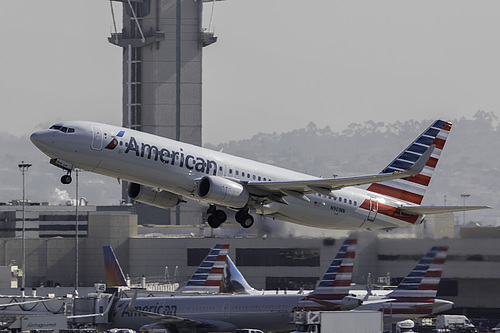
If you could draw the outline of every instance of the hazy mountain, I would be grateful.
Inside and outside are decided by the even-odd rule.
[[[318,176],[330,177],[334,174],[341,176],[378,173],[434,120],[385,123],[369,121],[349,125],[342,133],[333,132],[327,127],[310,123],[307,127],[284,133],[260,133],[247,140],[235,141],[215,146],[207,143],[206,147],[280,166]],[[460,195],[465,192],[472,195],[465,201],[467,205],[485,204],[495,208],[491,210],[466,213],[466,221],[480,221],[485,225],[500,224],[500,171],[498,166],[500,161],[500,131],[496,114],[480,111],[471,119],[452,120],[453,127],[424,201],[428,205],[443,205],[446,197],[447,205],[463,205],[463,200]],[[27,138],[0,133],[3,148],[0,154],[0,177],[1,181],[0,202],[5,202],[22,197],[22,177],[17,165],[23,160],[33,165],[26,174],[26,197],[35,201],[48,201],[53,204],[64,204],[70,198],[75,198],[75,184],[62,185],[59,180],[64,172],[48,164],[48,158],[36,149]],[[116,180],[83,171],[80,175],[79,193],[88,199],[90,204],[119,204],[122,188]],[[462,214],[456,214],[457,220],[462,221]]]

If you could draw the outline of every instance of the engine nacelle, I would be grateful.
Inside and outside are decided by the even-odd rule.
[[[151,187],[146,186],[135,183],[130,183],[128,187],[128,194],[130,198],[136,201],[161,208],[166,209],[172,208],[181,202],[181,198],[179,195],[166,191],[159,191]]]
[[[250,195],[245,186],[237,182],[225,178],[213,176],[205,176],[200,181],[198,185],[198,193],[199,197],[211,204],[234,208],[242,208],[246,206],[249,200]]]

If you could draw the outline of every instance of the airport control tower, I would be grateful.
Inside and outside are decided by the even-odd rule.
[[[123,27],[121,32],[117,31],[116,24],[114,33],[108,38],[109,42],[123,49],[123,126],[201,146],[202,110],[202,48],[217,41],[212,33],[202,31],[202,19],[203,1],[198,0],[112,0],[111,5],[114,24],[116,20],[114,15],[113,2],[121,2],[123,6]],[[175,224],[187,224],[200,223],[203,208],[198,204],[183,204],[181,209],[173,209],[166,223]],[[129,200],[125,190],[122,198]]]

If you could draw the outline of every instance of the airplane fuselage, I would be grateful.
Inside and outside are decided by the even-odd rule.
[[[316,180],[320,178],[305,174],[212,150],[125,128],[92,122],[74,121],[59,124],[65,128],[73,128],[72,133],[54,129],[45,130],[34,133],[31,138],[35,145],[49,157],[69,163],[74,167],[119,179],[156,188],[202,202],[214,204],[198,194],[197,187],[201,178],[208,176],[218,179],[232,180],[236,183],[243,184],[249,182],[311,180]],[[418,215],[396,214],[397,207],[408,204],[387,196],[367,191],[357,187],[349,187],[335,191],[335,196],[315,193],[306,195],[308,201],[291,196],[286,197],[287,204],[276,202],[261,204],[254,202],[248,206],[251,212],[303,225],[333,229],[387,229],[421,223],[423,216]],[[233,208],[230,202],[227,207],[233,209],[242,204],[237,202]]]
[[[304,295],[290,295],[243,295],[193,296],[185,296],[165,298],[147,298],[137,299],[134,307],[138,310],[157,313],[161,315],[172,316],[199,322],[205,325],[211,325],[210,331],[233,331],[239,328],[254,328],[268,331],[293,329],[293,315],[292,311]],[[143,314],[127,310],[130,299],[123,299],[118,303],[113,320],[115,327],[128,327],[136,330],[145,325],[162,322],[160,319],[155,320]],[[170,324],[180,328],[194,324],[189,322],[177,322],[173,319]],[[168,326],[168,320],[163,318],[163,324]]]

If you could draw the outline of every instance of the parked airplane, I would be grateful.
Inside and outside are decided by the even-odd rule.
[[[387,324],[434,314],[451,309],[454,303],[436,298],[438,287],[442,273],[444,263],[447,255],[448,247],[441,247],[437,246],[431,248],[429,252],[424,256],[416,266],[398,286],[395,290],[389,293],[385,296],[370,296],[364,300],[362,305],[353,311],[374,310],[384,312],[384,324]]]
[[[229,244],[216,244],[209,252],[197,269],[184,286],[180,287],[176,292],[189,294],[198,293],[214,294],[225,293],[252,294],[256,294],[261,293],[250,286],[241,273],[233,263],[228,254]],[[103,246],[103,250],[105,267],[107,287],[130,287],[124,274],[117,258],[111,246]]]
[[[184,197],[209,204],[208,224],[215,229],[228,219],[226,213],[216,207],[225,207],[236,211],[235,220],[245,228],[251,227],[254,222],[253,214],[259,214],[294,223],[321,228],[352,230],[361,229],[388,229],[422,223],[425,214],[429,214],[487,208],[483,206],[462,206],[456,207],[420,206],[452,124],[438,119],[427,129],[405,150],[379,174],[353,177],[321,178],[199,147],[138,131],[99,123],[80,121],[69,121],[56,124],[47,129],[31,134],[31,141],[43,152],[51,158],[49,162],[67,172],[60,180],[65,184],[71,183],[71,170],[78,168],[131,182],[128,189],[129,196],[137,201],[163,208],[172,208],[182,202]],[[354,186],[370,184],[366,190]]]
[[[304,310],[346,310],[354,308],[360,304],[360,299],[348,296],[349,287],[351,282],[355,252],[357,241],[353,239],[347,239],[341,246],[335,258],[317,288],[309,295],[293,294],[265,295],[233,295],[152,297],[125,299],[119,301],[113,315],[113,319],[115,327],[127,327],[135,329],[158,328],[177,330],[189,327],[205,328],[212,332],[223,331],[233,331],[238,328],[246,328],[250,327],[267,331],[274,330],[285,330],[293,328],[288,326],[293,318],[293,311]]]

